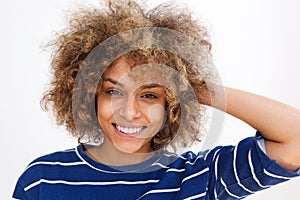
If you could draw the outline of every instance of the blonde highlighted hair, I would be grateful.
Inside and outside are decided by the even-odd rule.
[[[94,141],[100,141],[103,137],[102,133],[99,129],[99,124],[95,122],[91,114],[96,108],[92,106],[86,106],[94,102],[97,89],[101,86],[101,78],[102,72],[96,73],[91,73],[84,77],[85,80],[99,80],[97,87],[84,81],[74,86],[76,77],[79,71],[85,63],[85,59],[94,48],[109,38],[126,31],[139,28],[156,27],[173,30],[186,35],[202,47],[204,51],[202,59],[209,59],[211,46],[206,29],[197,21],[192,18],[192,14],[187,10],[168,4],[162,4],[149,10],[143,7],[134,1],[110,0],[101,8],[97,9],[80,9],[71,15],[67,28],[59,32],[56,38],[47,45],[53,48],[53,53],[51,65],[51,71],[52,75],[51,86],[45,93],[41,101],[42,107],[46,110],[52,109],[58,125],[64,125],[69,132],[76,137],[81,138],[86,137]],[[167,114],[167,118],[163,128],[152,140],[152,145],[153,149],[158,149],[170,144],[175,148],[178,146],[185,146],[193,142],[201,140],[201,134],[199,130],[204,112],[199,103],[194,101],[190,90],[183,89],[188,87],[177,85],[177,92],[167,87],[165,91],[167,101],[165,110]],[[197,91],[202,90],[207,90],[207,86],[205,81],[209,76],[209,72],[201,73],[196,66],[201,64],[201,60],[192,63],[177,55],[172,52],[160,49],[148,48],[134,50],[122,55],[135,61],[135,66],[150,63],[156,63],[168,66],[172,68],[187,79],[189,84],[195,89],[197,86]],[[72,107],[72,97],[75,95],[83,95],[77,98],[82,100],[75,113]],[[84,88],[88,90],[84,93],[76,93]],[[172,44],[176,48],[184,48],[175,43]],[[75,125],[74,115],[80,119]],[[175,80],[177,76],[172,76],[169,81]],[[181,49],[187,53],[189,49]],[[185,97],[179,100],[178,96]]]

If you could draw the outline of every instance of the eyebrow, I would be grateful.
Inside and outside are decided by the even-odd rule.
[[[111,78],[105,78],[102,80],[110,82],[113,84],[118,85],[123,87],[125,86],[121,83]]]
[[[139,88],[144,89],[159,88],[163,88],[163,86],[159,84],[153,83],[151,84],[143,85]]]
[[[141,86],[140,89],[144,89],[159,88],[163,88],[163,86],[159,84],[155,83],[150,83],[152,84],[146,84]],[[121,83],[111,78],[105,78],[102,80],[110,82],[115,85],[120,85],[118,86],[124,87],[124,84]]]

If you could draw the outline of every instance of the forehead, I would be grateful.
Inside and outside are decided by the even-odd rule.
[[[166,81],[166,76],[170,74],[169,72],[165,72],[165,70],[163,66],[159,64],[152,64],[152,63],[137,65],[133,60],[123,57],[121,57],[115,61],[104,73],[104,78],[112,78],[116,80],[125,79],[123,78],[128,78],[136,82],[145,83],[153,82],[157,83],[161,83],[164,78]]]
[[[177,93],[179,88],[183,89],[182,85],[187,85],[187,80],[174,69],[168,66],[162,64],[152,63],[148,63],[139,65],[132,59],[124,57],[120,57],[109,67],[107,69],[104,73],[102,79],[112,79],[124,85],[128,84],[128,86],[136,88],[146,85],[151,84],[159,85],[176,93]]]

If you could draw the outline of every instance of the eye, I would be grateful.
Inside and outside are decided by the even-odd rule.
[[[157,95],[151,93],[147,93],[145,94],[144,94],[140,97],[142,98],[153,99],[157,99],[158,98]]]
[[[116,89],[110,89],[106,91],[106,95],[107,94],[114,96],[123,96],[123,93],[120,91]]]

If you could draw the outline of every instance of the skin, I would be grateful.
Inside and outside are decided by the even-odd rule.
[[[93,159],[105,164],[117,166],[134,164],[145,160],[153,155],[153,151],[151,147],[151,139],[158,133],[162,126],[164,121],[164,114],[165,100],[164,89],[159,85],[149,80],[139,84],[128,75],[128,71],[133,71],[130,66],[130,62],[121,57],[116,63],[105,72],[103,79],[103,84],[101,90],[98,95],[97,102],[98,112],[98,120],[104,132],[104,140],[103,144],[96,148],[91,149],[88,153]],[[126,133],[126,128],[143,129],[137,133],[130,134]],[[122,127],[121,131],[118,127]]]
[[[271,159],[275,160],[282,166],[289,170],[293,171],[297,170],[300,166],[300,111],[297,109],[282,103],[262,96],[239,90],[227,87],[222,87],[225,93],[226,106],[215,97],[211,97],[214,101],[213,106],[245,122],[257,130],[261,132],[265,139],[266,153]],[[205,101],[204,104],[212,106],[211,101]],[[216,90],[220,89],[220,87],[216,86]]]
[[[91,150],[92,156],[97,155],[95,159],[105,164],[116,165],[122,165],[138,163],[152,156],[150,143],[151,139],[162,126],[163,116],[163,109],[165,105],[165,99],[163,89],[158,87],[145,90],[138,90],[139,86],[134,81],[130,80],[126,74],[130,68],[130,63],[122,58],[115,66],[108,70],[105,78],[111,78],[123,84],[124,88],[120,88],[118,84],[114,84],[113,81],[105,81],[103,87],[102,93],[98,97],[98,115],[99,122],[105,133],[105,139],[103,145],[98,148]],[[207,91],[201,91],[195,88],[195,92],[198,97],[199,103],[214,107],[223,111],[245,122],[257,130],[261,132],[265,139],[266,153],[271,159],[275,160],[282,166],[289,170],[293,171],[298,169],[300,165],[300,111],[290,106],[262,96],[231,88],[228,87],[214,86],[214,97]],[[147,126],[149,131],[135,138],[123,138],[116,135],[114,128],[111,124],[117,121],[124,126]],[[126,95],[121,97],[106,93],[110,87],[120,89]],[[158,98],[154,99],[141,97],[147,93],[149,94],[154,93]],[[225,95],[225,100],[218,98],[218,91],[222,90]],[[122,107],[124,109],[116,109]]]

